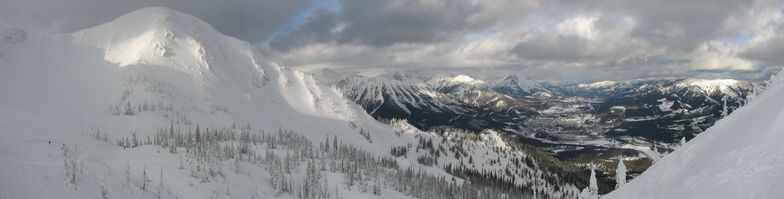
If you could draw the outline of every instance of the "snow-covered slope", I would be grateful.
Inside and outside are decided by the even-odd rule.
[[[493,149],[494,140],[474,141],[469,149],[462,149],[463,143],[437,142],[424,151],[426,140],[438,139],[440,135],[412,129],[403,133],[375,120],[335,88],[320,82],[312,75],[266,61],[247,43],[224,35],[195,17],[166,8],[146,8],[132,12],[105,24],[73,33],[52,35],[33,33],[5,25],[0,26],[0,183],[0,198],[351,198],[378,198],[439,197],[477,198],[480,192],[482,197],[495,198],[515,190],[518,196],[574,197],[576,186],[564,182],[553,172],[544,172],[533,166],[538,161],[529,159],[531,166],[517,168],[515,174],[499,176],[504,167],[482,167],[489,164],[508,165],[519,160],[520,151],[499,152]],[[517,189],[506,189],[479,183],[467,183],[442,169],[449,163],[456,165],[468,162],[475,173],[462,174],[474,180],[491,180]],[[399,90],[409,84],[399,76],[391,75],[384,89]],[[476,160],[458,158],[469,153],[476,154]],[[400,97],[407,100],[424,100],[413,96]]]
[[[194,117],[198,117],[223,118],[209,125],[227,125],[231,123],[251,123],[257,126],[273,129],[283,126],[297,130],[316,133],[320,137],[325,126],[335,130],[347,130],[348,121],[374,126],[375,122],[333,89],[316,81],[312,75],[284,67],[259,59],[255,51],[245,42],[223,35],[204,22],[192,16],[165,8],[148,8],[129,13],[109,23],[71,34],[77,44],[96,47],[103,52],[103,58],[115,67],[114,71],[125,76],[122,83],[109,93],[121,94],[119,104],[140,104],[146,101],[184,106],[197,111]],[[305,122],[312,125],[298,125]],[[377,128],[385,128],[376,124]]]
[[[3,129],[0,133],[0,198],[97,198],[101,189],[108,188],[112,198],[148,198],[151,194],[132,189],[119,175],[127,166],[131,168],[134,182],[139,180],[143,167],[157,183],[158,171],[172,189],[163,195],[183,198],[230,197],[252,197],[250,193],[257,193],[257,198],[270,198],[268,175],[260,169],[233,177],[225,177],[222,182],[193,183],[187,172],[176,168],[183,154],[155,153],[161,149],[147,145],[125,150],[113,144],[127,138],[151,139],[161,127],[173,126],[179,132],[190,132],[198,127],[214,129],[248,125],[259,131],[274,132],[281,128],[295,131],[312,140],[323,140],[328,136],[336,136],[339,140],[381,157],[388,155],[390,147],[402,145],[408,141],[395,135],[387,126],[377,122],[356,105],[342,97],[341,93],[316,81],[311,75],[261,60],[254,50],[245,42],[223,35],[204,22],[189,15],[165,8],[145,8],[123,16],[111,22],[71,34],[46,35],[30,34],[20,29],[2,27],[0,53],[0,125]],[[65,150],[82,165],[80,181],[73,186],[63,182],[63,154]],[[90,138],[99,132],[109,143]],[[399,165],[415,164],[413,160],[400,159]],[[231,196],[227,187],[243,195]],[[357,128],[361,128],[368,135],[360,135]],[[374,138],[371,144],[366,137]]]
[[[784,137],[784,104],[780,103],[784,96],[784,85],[781,77],[751,102],[718,122],[713,126],[658,162],[636,179],[610,194],[605,198],[781,198],[784,194],[784,166],[784,145],[782,141]]]

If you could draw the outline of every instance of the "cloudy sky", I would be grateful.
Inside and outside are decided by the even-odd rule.
[[[519,73],[541,80],[591,80],[637,78],[654,76],[753,77],[768,73],[784,65],[784,33],[784,4],[784,0],[586,0],[579,1],[537,0],[296,0],[70,0],[0,0],[0,21],[31,29],[56,32],[70,32],[102,23],[138,8],[152,6],[167,6],[202,18],[224,33],[256,44],[263,53],[275,61],[307,70],[326,68],[350,71],[377,69],[460,71],[476,73]]]

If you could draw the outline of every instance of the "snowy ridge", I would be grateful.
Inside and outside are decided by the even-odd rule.
[[[654,89],[655,90],[666,92],[676,90],[685,90],[704,95],[709,95],[722,94],[737,97],[739,90],[749,90],[755,87],[754,83],[732,79],[665,79],[661,80],[639,79],[634,80],[618,81],[601,81],[590,83],[583,83],[575,85],[577,88],[589,90],[598,90],[604,92],[612,92],[621,89],[629,90],[625,87],[636,87],[637,90],[642,91]]]
[[[776,83],[749,103],[718,122],[713,126],[658,162],[636,179],[610,194],[605,198],[779,198],[784,192],[779,186],[784,183],[784,171],[779,168],[784,162],[784,145],[780,144],[784,137],[780,130],[784,128],[784,106],[779,102],[784,96],[784,85]]]
[[[615,81],[597,81],[599,82],[588,83],[584,83],[578,84],[578,87],[582,88],[591,89],[597,89],[610,87],[615,85],[619,83]]]
[[[485,84],[485,81],[475,79],[467,75],[456,75],[454,76],[437,76],[433,77],[425,82],[430,85],[437,89],[445,88],[462,85],[481,86]]]
[[[752,87],[749,83],[743,82],[737,80],[731,79],[715,79],[711,80],[703,79],[688,79],[680,82],[674,86],[677,89],[686,89],[690,88],[697,89],[707,94],[721,93],[726,94],[732,96],[737,96],[737,90],[742,89],[748,89]]]
[[[228,58],[221,50],[232,50],[223,44],[236,45],[242,45],[241,41],[224,36],[206,23],[191,16],[165,8],[147,8],[123,16],[111,22],[85,30],[79,31],[73,34],[77,41],[93,45],[105,49],[105,60],[123,66],[142,64],[163,65],[171,65],[181,70],[199,73],[203,73],[210,68],[210,64],[225,65]]]

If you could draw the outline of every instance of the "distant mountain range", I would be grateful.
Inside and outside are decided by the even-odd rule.
[[[418,73],[394,71],[371,77],[352,74],[334,78],[333,83],[343,91],[348,97],[364,107],[368,113],[379,119],[405,118],[417,127],[423,129],[449,127],[479,130],[490,128],[519,134],[520,129],[532,125],[527,123],[530,119],[566,111],[566,108],[579,108],[581,114],[591,114],[585,121],[578,121],[580,125],[590,124],[592,120],[607,121],[611,119],[618,119],[620,123],[612,129],[618,130],[624,127],[633,128],[640,121],[655,121],[655,126],[646,126],[644,132],[637,129],[623,129],[619,131],[596,132],[622,135],[631,134],[655,142],[673,143],[684,136],[691,137],[705,129],[722,116],[722,112],[728,113],[741,106],[752,92],[761,88],[759,83],[729,79],[657,79],[618,81],[604,81],[588,83],[554,85],[550,84],[544,85],[526,78],[513,75],[484,80],[476,79],[466,75],[438,75],[424,76]],[[612,118],[611,107],[623,107],[622,117]],[[613,133],[622,131],[631,133]],[[654,132],[650,131],[663,131],[668,133]],[[635,130],[632,134],[629,130]]]
[[[703,79],[671,78],[560,84],[540,83],[518,75],[503,76],[487,79],[478,79],[465,74],[439,75],[401,71],[393,71],[369,77],[357,74],[338,75],[330,72],[333,84],[341,89],[347,97],[364,107],[366,111],[378,120],[405,119],[419,129],[436,131],[440,129],[453,128],[472,130],[494,129],[514,136],[523,143],[536,146],[564,160],[587,162],[612,158],[608,154],[621,153],[653,160],[658,159],[659,153],[669,151],[678,146],[681,139],[690,139],[711,126],[719,119],[746,103],[747,98],[763,88],[761,83],[730,79]],[[328,76],[324,73],[318,76]]]

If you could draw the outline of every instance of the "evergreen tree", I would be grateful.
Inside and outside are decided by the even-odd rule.
[[[659,152],[658,151],[656,142],[654,142],[652,146],[652,151],[655,153],[652,155],[659,155]],[[660,157],[652,157],[657,159]]]
[[[329,142],[329,137],[327,134],[326,139],[324,149],[325,152],[329,152],[330,145]]]
[[[130,103],[131,102],[127,102],[125,110],[125,115],[134,115],[133,109]]]
[[[146,186],[149,181],[148,174],[147,176],[146,169],[146,164],[143,168],[142,183],[142,190],[146,190]]]

